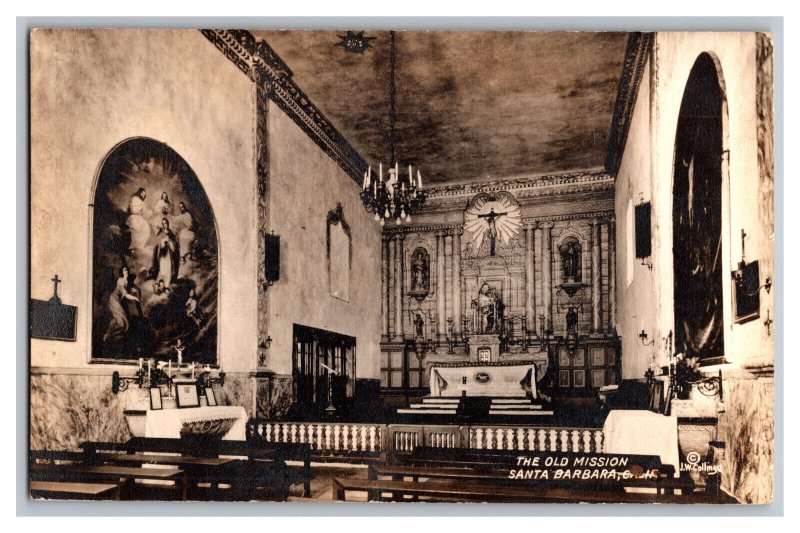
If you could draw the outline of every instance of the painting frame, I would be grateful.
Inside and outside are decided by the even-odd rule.
[[[174,383],[176,390],[176,404],[177,408],[187,408],[200,407],[199,395],[197,388],[197,383],[193,381],[180,381]]]
[[[163,410],[163,399],[160,387],[156,386],[157,387],[150,387],[149,393],[150,405],[150,410]]]
[[[214,407],[218,406],[218,404],[215,393],[212,387],[209,386],[204,388],[206,398],[207,406]]]

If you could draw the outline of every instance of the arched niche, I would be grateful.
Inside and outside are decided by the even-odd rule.
[[[184,159],[166,144],[147,138],[132,138],[114,147],[102,163],[95,188],[92,215],[92,359],[114,361],[153,357],[158,360],[176,359],[180,350],[184,362],[217,364],[218,260],[218,237],[214,215],[206,194],[195,173]]]
[[[727,108],[724,82],[718,62],[709,53],[702,53],[697,58],[690,72],[681,103],[676,132],[673,179],[673,247],[675,352],[710,361],[724,358],[723,295],[723,187],[727,180]]]

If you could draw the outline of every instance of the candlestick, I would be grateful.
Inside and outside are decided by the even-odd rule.
[[[379,163],[379,179],[382,183],[383,180],[382,171],[382,163],[383,162]]]
[[[365,190],[367,187],[367,172],[365,172],[362,184],[362,190]]]
[[[413,183],[413,176],[412,167],[410,164],[408,168],[409,172],[409,185],[412,185]]]
[[[151,362],[152,361],[148,360],[147,365],[147,377],[148,385],[151,381]]]
[[[171,358],[168,362],[168,376],[171,376]]]
[[[422,189],[422,181],[420,171],[418,170],[417,172],[418,188]]]
[[[191,378],[194,379],[195,379],[195,365],[194,361],[191,365]]]
[[[143,364],[143,358],[139,357],[141,358],[138,358],[138,366],[140,371],[142,370]]]

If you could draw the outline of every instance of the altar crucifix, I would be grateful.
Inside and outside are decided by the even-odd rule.
[[[508,214],[508,212],[496,213],[492,207],[489,213],[476,215],[480,218],[485,218],[488,224],[488,235],[490,242],[490,256],[496,256],[496,242],[498,234],[496,227],[495,221],[500,217]]]

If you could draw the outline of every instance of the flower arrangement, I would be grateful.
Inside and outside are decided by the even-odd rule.
[[[702,379],[703,375],[699,369],[699,358],[695,357],[687,357],[683,354],[677,354],[673,374],[673,386],[678,399],[688,399],[692,388],[692,384]]]

